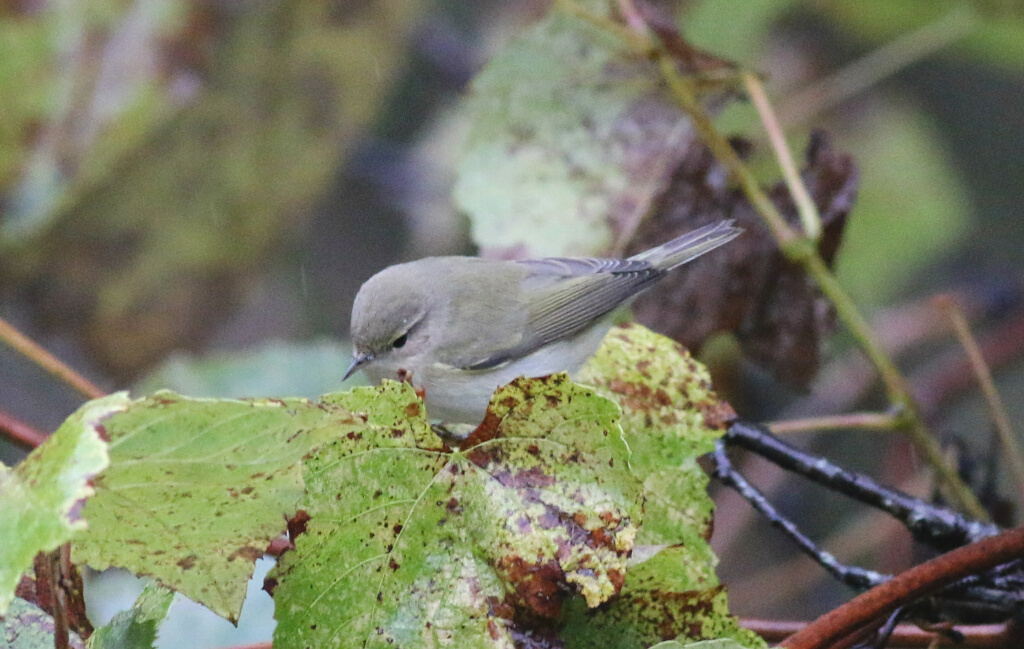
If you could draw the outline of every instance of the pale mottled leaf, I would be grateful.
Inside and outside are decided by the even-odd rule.
[[[662,550],[642,563],[629,565],[625,584],[619,596],[610,605],[593,612],[584,610],[574,601],[566,616],[566,625],[563,631],[567,649],[642,649],[660,640],[675,639],[685,641],[730,638],[742,642],[744,646],[762,648],[767,646],[758,636],[740,627],[737,618],[730,615],[724,586],[718,585],[712,573],[710,579],[691,567],[692,562],[702,562],[706,560],[700,551],[695,553],[685,546],[672,546]]]
[[[726,594],[714,571],[717,560],[708,543],[713,504],[707,493],[708,478],[697,464],[697,458],[710,451],[734,411],[713,392],[708,372],[677,343],[635,324],[613,328],[595,356],[577,378],[620,404],[622,411],[621,425],[631,452],[630,466],[644,484],[645,516],[636,542],[644,550],[628,568],[622,593],[610,605],[592,613],[575,604],[569,611],[563,635],[569,647],[640,649],[660,640],[696,640],[733,637],[754,648],[763,646],[759,639],[740,628],[728,611]]]
[[[367,410],[368,427],[322,449],[307,465],[308,496],[303,507],[311,517],[293,552],[286,553],[272,578],[278,622],[274,646],[424,647],[445,644],[461,647],[512,647],[515,619],[521,612],[534,619],[558,619],[562,601],[575,591],[585,606],[597,606],[618,592],[641,512],[638,484],[629,469],[615,404],[571,383],[563,376],[517,381],[496,393],[484,424],[458,451],[450,450],[431,431],[411,388],[392,383],[331,397],[331,401],[356,411]]]
[[[252,400],[248,401],[192,399],[165,392],[134,402],[129,409],[105,422],[110,442],[111,468],[96,481],[96,495],[86,506],[85,515],[92,523],[89,531],[74,544],[74,558],[98,569],[119,566],[141,575],[149,575],[227,618],[237,619],[256,558],[262,556],[270,541],[285,531],[287,517],[293,514],[304,489],[299,461],[318,445],[347,429],[362,425],[346,409],[301,399]]]
[[[666,93],[654,63],[631,50],[615,36],[582,19],[568,15],[556,6],[546,17],[501,51],[473,81],[469,106],[472,125],[454,192],[455,200],[471,219],[474,238],[485,255],[508,257],[583,256],[606,252],[644,217],[694,137],[691,124]],[[598,15],[611,15],[611,4],[603,0],[578,3]]]
[[[20,598],[14,598],[4,614],[0,615],[0,649],[52,649],[54,645],[54,620],[50,615],[36,605]],[[85,645],[75,633],[69,633],[69,644],[74,649],[82,649]]]
[[[21,574],[30,566],[33,558],[38,552],[52,550],[72,538],[73,534],[87,528],[86,520],[80,514],[81,502],[93,494],[90,481],[108,465],[107,448],[103,441],[103,422],[128,404],[127,395],[120,393],[87,403],[65,421],[58,430],[13,470],[0,465],[0,548],[0,614],[4,611],[12,599]]]

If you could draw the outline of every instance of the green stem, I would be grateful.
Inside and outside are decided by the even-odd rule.
[[[822,229],[820,215],[799,173],[791,152],[785,141],[785,137],[761,83],[752,73],[744,72],[741,76],[748,93],[759,114],[775,153],[777,161],[782,171],[802,223],[804,235],[812,241],[818,241]]]
[[[901,422],[896,414],[864,412],[861,413],[851,413],[772,422],[768,424],[770,430],[777,435],[782,435],[805,432],[816,432],[830,430],[856,429],[878,431],[893,431]]]
[[[813,241],[792,228],[766,194],[753,174],[714,125],[711,116],[697,100],[688,80],[680,74],[671,55],[652,39],[602,16],[594,15],[571,0],[557,0],[560,6],[573,15],[618,36],[637,53],[655,59],[670,91],[683,110],[689,115],[702,139],[741,187],[748,199],[766,223],[786,258],[801,265],[817,283],[823,293],[834,305],[838,315],[877,369],[891,401],[899,410],[898,428],[905,431],[937,476],[940,486],[948,498],[972,516],[980,520],[988,520],[987,514],[977,499],[943,455],[940,445],[923,422],[904,378],[884,350],[870,326],[821,258]]]

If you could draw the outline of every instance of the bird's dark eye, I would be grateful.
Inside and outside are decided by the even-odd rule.
[[[408,332],[396,339],[392,343],[392,348],[396,349],[404,347],[408,340]]]

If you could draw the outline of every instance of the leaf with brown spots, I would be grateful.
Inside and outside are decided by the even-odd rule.
[[[0,462],[0,600],[0,616],[4,613],[14,596],[22,574],[32,565],[33,559],[39,552],[53,550],[87,528],[88,517],[81,514],[81,503],[93,494],[91,483],[95,476],[109,464],[107,446],[103,439],[103,425],[115,413],[125,408],[129,401],[124,392],[86,403],[65,421],[58,430],[16,467],[9,469]]]
[[[576,604],[568,613],[564,634],[567,649],[644,649],[659,641],[676,640],[683,642],[719,639],[731,639],[748,648],[763,648],[767,645],[755,634],[740,627],[736,618],[729,614],[724,586],[706,582],[705,577],[692,569],[692,563],[703,560],[683,546],[670,546],[644,560],[631,563],[626,582],[619,597],[608,606],[596,611],[586,611]]]
[[[761,645],[738,630],[735,619],[728,615],[726,595],[715,574],[717,560],[708,543],[713,505],[706,491],[708,479],[696,460],[711,450],[733,410],[713,392],[708,371],[680,345],[637,324],[613,328],[598,351],[577,378],[622,405],[621,427],[631,450],[630,467],[644,485],[645,517],[637,539],[638,548],[665,548],[652,557],[630,565],[620,597],[597,613],[573,605],[564,632],[568,647],[604,647],[643,648],[661,640],[736,637],[753,647]]]
[[[295,515],[303,489],[300,462],[313,448],[338,435],[361,430],[364,422],[342,407],[300,399],[246,400],[191,399],[168,392],[131,402],[125,410],[104,421],[109,440],[111,466],[95,480],[96,493],[83,510],[90,528],[77,539],[73,547],[74,559],[101,570],[114,565],[153,578],[229,619],[237,619],[255,563],[273,540],[285,531],[289,516]]]
[[[520,380],[496,392],[490,406],[491,434],[476,444],[454,451],[435,438],[422,414],[407,419],[407,404],[417,402],[411,387],[389,382],[379,389],[365,388],[332,397],[332,402],[368,415],[362,439],[337,438],[306,463],[307,498],[300,505],[311,517],[294,550],[284,555],[275,573],[276,647],[336,646],[341,647],[512,647],[523,633],[551,639],[564,602],[576,598],[591,608],[611,599],[622,586],[642,508],[640,486],[628,468],[628,451],[617,422],[619,410],[614,404],[562,376]]]
[[[697,463],[698,458],[712,450],[714,442],[724,432],[724,421],[732,409],[713,392],[708,371],[680,345],[639,325],[624,325],[612,329],[599,350],[577,377],[581,383],[592,385],[603,395],[618,402],[622,409],[621,425],[632,453],[630,463],[633,471],[644,484],[646,502],[644,523],[637,543],[659,545],[685,543],[692,548],[702,548],[702,562],[712,579],[714,558],[705,541],[709,534],[712,504],[706,490],[708,479]]]

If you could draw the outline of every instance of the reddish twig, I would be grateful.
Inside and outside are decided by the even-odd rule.
[[[94,399],[106,396],[103,391],[19,331],[4,319],[0,318],[0,340],[6,343],[12,348],[26,357],[53,376],[70,386],[89,399]]]
[[[0,433],[9,439],[22,446],[31,449],[37,447],[47,439],[48,435],[44,432],[24,422],[3,410],[0,408]]]
[[[1011,642],[1019,638],[1020,630],[1010,624],[955,626],[954,629],[964,636],[964,642],[958,645],[961,649],[1005,649],[1012,646]],[[778,643],[804,629],[809,624],[805,622],[746,619],[740,621],[741,626],[756,633],[768,642]],[[937,637],[942,638],[940,645],[952,644],[952,641],[910,624],[901,624],[896,627],[886,646],[888,649],[928,647]]]
[[[52,551],[38,554],[34,562],[36,577],[36,588],[42,602],[41,607],[52,616],[54,624],[54,636],[53,640],[55,649],[70,649],[70,631],[66,601],[66,596],[62,588],[60,548]]]
[[[822,616],[779,645],[789,649],[825,649],[875,623],[899,607],[904,606],[970,575],[977,574],[1014,559],[1024,557],[1024,527],[1020,527],[949,552],[904,572],[885,583],[864,593],[836,609]]]

